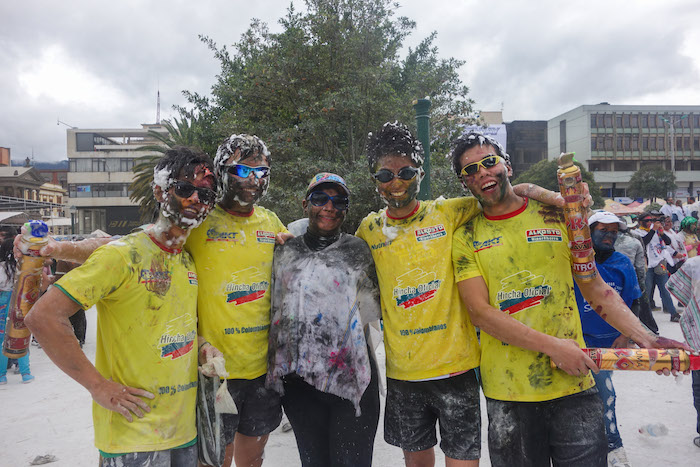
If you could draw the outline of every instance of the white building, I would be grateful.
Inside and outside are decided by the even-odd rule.
[[[76,222],[76,233],[87,234],[99,229],[111,234],[125,234],[141,224],[138,206],[129,199],[130,192],[129,187],[134,177],[132,170],[136,158],[154,153],[150,151],[138,151],[137,149],[145,145],[161,144],[158,140],[147,132],[151,131],[166,133],[165,126],[154,124],[143,124],[141,129],[81,129],[75,128],[67,130],[67,153],[69,161],[68,184],[71,205],[78,209],[72,209]]]
[[[596,105],[583,105],[548,120],[548,159],[553,159],[563,152],[575,152],[577,160],[595,174],[595,178],[602,188],[604,196],[616,197],[627,196],[626,190],[631,176],[640,168],[646,166],[661,166],[669,170],[675,170],[678,197],[695,196],[700,192],[700,106],[662,106],[612,105],[603,103]]]

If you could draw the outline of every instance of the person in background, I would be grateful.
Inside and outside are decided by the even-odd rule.
[[[16,271],[16,261],[13,252],[13,243],[14,237],[8,235],[0,244],[0,346],[4,337]],[[22,383],[30,383],[35,379],[30,370],[29,357],[29,350],[26,355],[17,359],[19,371],[21,375]],[[0,385],[7,384],[8,357],[0,350]]]
[[[633,265],[627,257],[615,250],[615,244],[620,229],[625,228],[626,224],[610,212],[600,211],[595,213],[588,219],[595,255],[596,266],[602,279],[616,291],[635,315],[639,315],[639,299],[642,295]],[[593,374],[600,398],[604,406],[604,423],[608,444],[608,464],[617,467],[630,467],[617,425],[615,407],[616,395],[612,380],[612,371],[602,371]],[[584,340],[588,348],[626,348],[633,344],[627,336],[623,335],[597,314],[581,294],[579,287],[575,285],[576,298],[582,325]]]
[[[693,214],[698,212],[698,207],[696,203],[696,201],[694,197],[689,197],[687,198],[687,202],[683,207],[683,212],[685,217],[692,216],[693,216]]]
[[[697,236],[697,227],[698,219],[689,215],[683,219],[680,225],[681,229],[679,233],[681,234],[687,253],[689,259],[698,255],[698,249],[700,246],[700,240]]]
[[[85,342],[87,327],[87,322],[85,310],[81,308],[76,313],[69,317],[70,322],[77,340],[78,340],[81,348],[84,346]],[[62,278],[65,274],[79,266],[79,264],[61,260],[56,262],[56,266],[54,274],[56,280]]]
[[[621,228],[614,245],[615,250],[624,255],[632,262],[642,294],[639,300],[639,317],[643,324],[656,334],[658,334],[658,326],[653,316],[646,291],[646,283],[647,265],[642,242],[638,237],[632,234],[630,229],[623,221],[624,227]]]
[[[376,273],[370,249],[363,240],[340,231],[350,205],[350,192],[342,177],[331,173],[319,173],[312,178],[302,204],[310,222],[304,235],[286,241],[275,249],[272,279],[272,308],[266,385],[282,394],[282,404],[293,428],[303,466],[341,466],[354,467],[371,466],[374,442],[379,418],[379,402],[377,366],[369,344],[369,323],[379,320],[381,314]]]
[[[670,218],[673,216],[674,210],[674,202],[673,198],[669,197],[665,199],[665,204],[660,208],[660,212],[665,216]]]
[[[681,200],[676,200],[673,210],[674,228],[677,232],[680,228],[680,223],[685,216],[684,213]]]
[[[663,217],[663,223],[664,231],[671,240],[671,246],[674,252],[673,255],[673,264],[669,264],[669,271],[672,275],[683,263],[687,257],[686,250],[682,235],[674,231],[671,218],[669,217]]]

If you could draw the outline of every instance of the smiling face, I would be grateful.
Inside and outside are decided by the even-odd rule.
[[[334,207],[330,198],[323,206],[316,206],[311,203],[308,198],[303,201],[303,207],[309,218],[309,225],[308,229],[313,233],[319,236],[326,237],[336,235],[339,231],[346,217],[347,210],[339,210]],[[345,193],[331,185],[326,185],[319,189],[314,190],[314,192],[322,192],[330,197],[345,196]]]
[[[228,209],[239,210],[236,208],[243,208],[243,210],[250,210],[255,203],[265,194],[269,186],[269,174],[258,179],[253,171],[246,177],[241,177],[226,170],[222,174],[222,180],[223,196],[220,203],[223,208]],[[264,155],[260,153],[255,153],[243,159],[239,159],[241,150],[237,150],[224,164],[231,166],[237,164],[245,165],[252,168],[259,167],[263,167],[270,168],[269,159]]]
[[[377,191],[380,196],[390,209],[400,209],[411,205],[415,201],[420,188],[420,183],[424,173],[422,169],[416,176],[409,180],[404,180],[397,176],[403,167],[409,167],[417,168],[416,164],[410,157],[398,155],[387,155],[379,159],[375,173],[381,170],[388,170],[394,174],[394,178],[387,182],[383,183],[375,179],[375,183]]]
[[[461,175],[463,182],[471,192],[480,202],[484,208],[497,206],[513,194],[509,179],[512,174],[512,169],[503,160],[491,168],[479,167],[479,171],[472,175]],[[459,159],[460,163],[460,171],[467,165],[478,162],[487,157],[497,154],[496,150],[492,145],[485,144],[474,146],[464,152]]]
[[[167,218],[175,225],[183,229],[188,230],[200,225],[214,206],[216,184],[212,173],[203,165],[195,168],[193,175],[187,176],[181,174],[176,183],[169,187],[166,192],[160,191],[161,211],[163,217]]]

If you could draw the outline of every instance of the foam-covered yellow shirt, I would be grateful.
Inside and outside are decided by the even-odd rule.
[[[276,233],[288,231],[274,213],[257,205],[249,216],[233,215],[217,205],[202,224],[191,232],[184,247],[192,256],[197,267],[200,287],[198,301],[199,333],[224,354],[230,379],[254,379],[267,373],[268,336],[270,323],[270,284]]]
[[[127,236],[97,249],[84,264],[66,274],[55,285],[86,310],[96,304],[98,320],[95,366],[102,376],[124,385],[143,389],[155,394],[155,399],[145,401],[152,409],[141,418],[133,417],[131,424],[120,414],[93,403],[93,416],[96,448],[107,453],[122,453],[166,450],[188,443],[196,437],[195,408],[197,385],[197,318],[196,314],[197,276],[190,254],[162,250],[145,232]]]
[[[508,215],[490,218],[482,214],[460,228],[454,235],[453,254],[456,282],[482,276],[488,288],[490,304],[531,328],[549,335],[576,341],[581,347],[585,347],[575,296],[571,267],[572,259],[568,245],[568,238],[562,211],[530,199],[522,208]],[[590,374],[581,377],[571,376],[558,369],[552,369],[548,355],[506,344],[482,331],[481,336],[481,376],[485,396],[493,399],[528,402],[545,401],[580,392],[593,386],[594,382]]]
[[[454,230],[480,211],[474,197],[420,202],[416,211],[405,219],[391,219],[385,209],[377,213],[371,213],[362,221],[356,235],[367,242],[374,258],[380,290],[387,364],[387,377],[407,381],[435,378],[476,368],[479,362],[479,349],[475,331],[456,288],[450,252]]]

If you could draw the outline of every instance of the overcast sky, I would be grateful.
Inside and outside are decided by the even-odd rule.
[[[56,120],[81,128],[133,128],[156,120],[156,91],[160,87],[162,119],[173,115],[172,105],[185,103],[180,91],[185,89],[208,95],[219,67],[211,52],[197,39],[199,34],[207,35],[220,45],[236,43],[254,16],[268,23],[272,31],[279,31],[278,19],[284,15],[290,0],[111,1],[91,0],[0,1],[0,146],[10,148],[14,161],[33,154],[37,161],[66,159],[66,126]],[[504,120],[546,120],[582,104],[594,104],[604,101],[614,104],[700,105],[700,3],[696,0],[590,0],[578,2],[549,1],[399,0],[398,15],[406,15],[418,24],[406,45],[414,45],[433,31],[438,33],[436,44],[443,58],[453,57],[467,61],[460,74],[479,110],[503,110]],[[304,9],[304,1],[294,0],[297,9]]]

